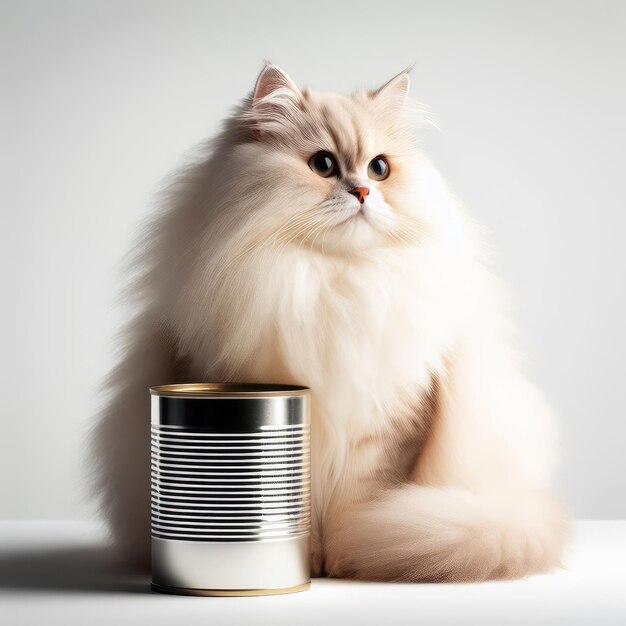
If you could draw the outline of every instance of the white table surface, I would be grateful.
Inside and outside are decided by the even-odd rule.
[[[614,624],[626,626],[626,521],[577,521],[566,570],[518,581],[471,584],[385,584],[314,578],[310,591],[282,596],[239,598],[206,598],[163,595],[150,592],[147,578],[120,578],[108,564],[108,555],[98,525],[82,522],[31,522],[0,522],[0,625],[11,626],[26,624],[65,625],[131,624],[170,625],[287,624],[291,626],[344,624],[349,625],[437,624],[526,625],[584,624],[591,626]]]

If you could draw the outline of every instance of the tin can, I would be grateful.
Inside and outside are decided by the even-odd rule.
[[[201,383],[157,386],[150,389],[152,400],[151,430],[152,588],[157,591],[193,595],[261,595],[303,591],[310,586],[310,416],[308,388],[285,385]]]

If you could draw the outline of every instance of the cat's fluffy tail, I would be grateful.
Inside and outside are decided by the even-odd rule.
[[[521,577],[559,566],[564,544],[568,534],[568,521],[557,502],[543,491],[479,492],[453,488],[428,487],[410,484],[387,492],[382,498],[350,512],[343,520],[341,528],[331,537],[326,550],[326,570],[329,576],[381,580],[412,581],[468,581]]]

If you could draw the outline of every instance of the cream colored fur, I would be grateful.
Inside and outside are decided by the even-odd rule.
[[[95,433],[96,483],[120,551],[125,557],[146,562],[149,543],[148,385],[179,381],[230,380],[305,384],[312,388],[312,573],[383,580],[472,580],[521,576],[559,565],[567,527],[566,518],[546,490],[556,454],[553,418],[543,399],[525,377],[515,351],[502,288],[488,270],[479,231],[460,208],[427,158],[417,150],[413,130],[421,112],[407,98],[409,76],[403,72],[378,90],[346,96],[298,89],[282,71],[270,64],[261,74],[253,91],[196,163],[181,171],[169,189],[162,213],[146,233],[132,288],[141,310],[125,333],[126,353],[108,384],[112,394]],[[320,149],[337,156],[341,175],[324,179],[311,170],[307,160]],[[367,162],[381,153],[389,159],[390,178],[379,182],[367,178]],[[371,191],[362,207],[347,189],[366,185]]]

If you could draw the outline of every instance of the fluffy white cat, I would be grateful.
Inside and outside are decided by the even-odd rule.
[[[149,557],[149,386],[180,381],[237,381],[302,384],[312,388],[312,574],[380,580],[452,581],[518,577],[559,565],[567,532],[567,518],[546,489],[555,458],[554,420],[540,393],[526,380],[514,349],[502,289],[487,268],[477,228],[462,211],[427,158],[418,151],[413,131],[416,109],[407,98],[409,75],[403,72],[378,89],[347,96],[298,88],[277,66],[266,65],[253,90],[198,161],[180,172],[170,187],[161,214],[146,232],[133,286],[141,310],[125,332],[125,356],[108,381],[111,397],[95,431],[96,481],[119,550],[126,557],[146,564]]]

